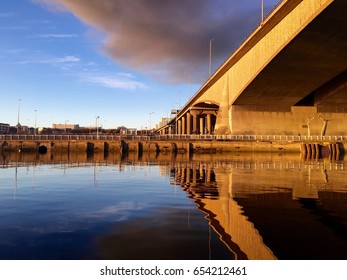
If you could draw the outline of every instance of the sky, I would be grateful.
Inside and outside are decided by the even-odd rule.
[[[81,0],[1,0],[0,9],[0,123],[8,123],[14,126],[19,121],[21,125],[52,128],[52,124],[78,124],[82,126],[95,126],[98,118],[98,124],[104,128],[116,128],[120,126],[139,129],[152,128],[164,117],[170,117],[171,109],[179,109],[195,94],[209,77],[210,45],[211,45],[211,64],[212,72],[216,71],[219,67],[261,22],[261,0]],[[280,0],[264,0],[265,14],[270,12]]]

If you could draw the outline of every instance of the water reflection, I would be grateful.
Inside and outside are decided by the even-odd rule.
[[[50,164],[65,171],[71,169],[89,167],[93,168],[93,183],[97,188],[102,181],[99,177],[105,167],[117,167],[118,172],[125,172],[134,166],[151,167],[158,167],[160,176],[168,178],[171,186],[179,186],[186,194],[204,216],[209,229],[209,243],[216,236],[221,244],[230,252],[230,258],[243,259],[347,259],[347,186],[345,161],[315,160],[302,160],[299,155],[249,154],[208,155],[162,154],[145,153],[140,157],[136,154],[129,154],[126,158],[117,153],[108,155],[96,153],[91,157],[83,153],[42,154],[2,154],[1,168],[14,168],[14,198],[16,194],[18,179],[17,167],[32,167],[32,184],[35,185],[35,167]],[[176,259],[201,258],[211,258],[211,244],[208,245],[208,257],[206,251],[199,253],[197,243],[204,242],[193,229],[201,228],[201,224],[189,220],[190,210],[183,212],[169,208],[148,216],[138,216],[130,223],[115,223],[107,234],[100,235],[93,241],[100,251],[100,258],[151,259],[178,258]],[[166,221],[172,216],[181,218],[174,221],[170,227],[166,227]],[[177,238],[185,234],[185,242],[177,242]],[[153,242],[142,243],[143,235]],[[142,174],[151,177],[152,168]],[[195,244],[191,250],[183,250],[191,245]]]
[[[232,157],[223,161],[195,162],[176,162],[174,179],[177,183],[183,186],[197,204],[200,210],[204,212],[212,228],[219,234],[221,239],[231,251],[235,253],[239,259],[247,258],[252,259],[347,259],[347,194],[345,162],[319,161],[303,161],[299,159],[283,157],[273,157],[257,155],[249,158],[241,157]]]

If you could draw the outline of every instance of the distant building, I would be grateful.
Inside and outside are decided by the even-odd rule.
[[[122,127],[120,130],[120,134],[123,135],[136,135],[137,133],[137,129],[133,128],[128,128]]]
[[[12,127],[10,129],[12,135],[12,133],[15,134],[28,134],[29,132],[29,127],[27,126],[23,126],[19,124],[16,125],[18,126]]]
[[[168,124],[172,118],[166,117],[162,117],[160,121],[156,126],[156,128],[162,127]]]
[[[10,126],[9,124],[1,123],[0,124],[0,134],[8,134],[9,132]]]
[[[77,124],[69,124],[65,123],[67,124],[53,124],[52,127],[53,129],[62,130],[75,130],[79,129],[79,125]]]

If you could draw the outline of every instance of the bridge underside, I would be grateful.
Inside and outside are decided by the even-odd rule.
[[[347,21],[346,13],[347,7],[347,1],[341,0],[335,0],[304,29],[264,68],[231,104],[232,118],[232,125],[231,132],[238,134],[285,134],[318,135],[345,135],[347,130],[347,124],[345,120],[347,116]]]
[[[334,106],[347,106],[347,96],[341,98],[346,91],[347,80],[347,76],[344,72],[347,68],[347,38],[346,34],[347,22],[346,12],[347,6],[347,1],[341,0],[335,1],[319,15],[298,35],[269,63],[243,91],[233,103],[235,105],[266,104],[278,104],[291,106],[298,105],[318,106],[314,103],[304,104],[299,103],[305,98],[331,82],[338,87],[344,86],[330,96],[328,87],[326,93],[326,97],[329,97],[327,104]]]

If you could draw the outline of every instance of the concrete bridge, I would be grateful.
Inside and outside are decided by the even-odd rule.
[[[347,131],[347,15],[347,0],[284,0],[274,10],[181,109],[174,119],[169,124],[158,129],[161,134],[211,134],[226,135],[230,134],[249,135],[303,135],[307,136],[346,135]]]

